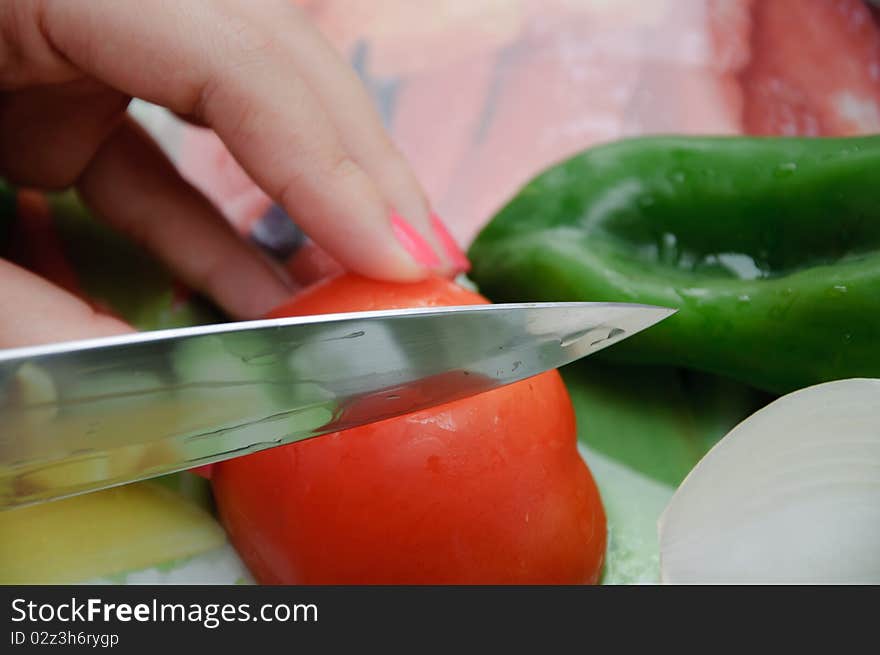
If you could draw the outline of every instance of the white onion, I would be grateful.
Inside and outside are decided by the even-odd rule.
[[[662,581],[676,583],[880,583],[880,379],[852,379],[818,385],[783,396],[738,425],[707,454],[684,481],[659,520]]]

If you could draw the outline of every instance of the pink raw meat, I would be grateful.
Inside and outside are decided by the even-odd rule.
[[[857,0],[506,0],[454,0],[416,5],[409,0],[303,0],[299,1],[345,56],[354,61],[383,107],[391,135],[410,160],[434,204],[459,242],[467,245],[486,221],[525,181],[545,167],[588,146],[624,136],[651,133],[852,134],[880,129],[880,32],[865,5]],[[244,232],[269,204],[212,134],[193,130],[189,135],[180,164],[185,174],[217,202]]]
[[[700,2],[688,1],[670,4],[662,18],[646,36],[644,55],[640,63],[639,81],[626,112],[624,134],[629,135],[660,133],[713,134],[738,134],[741,130],[742,94],[737,75],[749,60],[749,17],[750,0],[711,0]]]
[[[503,53],[496,64],[491,91],[486,98],[476,130],[467,135],[468,149],[443,193],[434,197],[441,214],[451,223],[454,234],[462,242],[468,243],[491,214],[525,181],[546,165],[591,144],[615,138],[621,134],[623,114],[638,75],[638,58],[616,55],[589,37],[597,32],[595,17],[572,16],[551,27],[533,23],[520,42]],[[618,34],[614,40],[620,47],[631,34]]]
[[[479,131],[437,141],[436,149],[447,158],[451,143],[470,143],[445,189],[432,188],[432,197],[458,239],[467,244],[503,202],[537,171],[581,149],[626,135],[650,133],[708,133],[729,134],[739,132],[742,100],[736,76],[748,56],[741,52],[748,39],[748,3],[733,0],[652,2],[648,12],[645,3],[607,3],[598,9],[572,2],[543,14],[544,4],[533,3],[529,21],[520,38],[499,56]],[[394,132],[421,172],[436,155],[434,149],[407,148],[406,135]],[[449,72],[449,86],[466,74],[466,62]],[[425,102],[419,107],[422,118],[433,111]],[[725,30],[718,29],[717,22],[724,20]]]
[[[362,48],[362,71],[369,80],[394,88],[389,129],[401,149],[410,159],[438,211],[459,241],[467,244],[500,204],[538,170],[585,147],[625,135],[649,132],[730,132],[738,130],[739,104],[738,87],[728,80],[735,74],[747,21],[741,20],[747,3],[736,0],[618,0],[612,2],[461,0],[415,8],[408,0],[330,0],[320,3],[300,2],[347,57]],[[244,232],[270,203],[208,132],[191,131],[183,148],[180,163],[183,172],[211,197]],[[712,32],[710,16],[733,17],[734,28]]]
[[[880,131],[880,33],[866,5],[858,0],[762,0],[754,6],[752,42],[753,56],[741,79],[748,99],[745,112],[745,127],[748,132],[758,134],[847,135]]]
[[[392,126],[394,138],[402,152],[414,166],[419,179],[430,198],[442,198],[449,191],[453,178],[471,150],[471,136],[477,132],[490,89],[492,76],[498,59],[494,52],[477,56],[465,70],[460,66],[447,67],[424,73],[407,81],[399,90],[394,109]],[[459,224],[458,220],[450,222],[455,226]]]
[[[409,77],[501,49],[511,42],[521,30],[526,14],[527,3],[520,0],[446,0],[430,3],[407,0],[328,0],[323,2],[308,3],[307,8],[312,18],[339,50],[348,55],[360,44],[367,44],[370,51],[370,73],[382,77]],[[544,1],[545,11],[553,11],[552,2]]]

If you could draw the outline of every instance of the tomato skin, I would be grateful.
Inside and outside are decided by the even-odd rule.
[[[560,375],[553,371],[483,394],[411,414],[220,463],[214,469],[213,484],[220,515],[236,548],[258,581],[265,584],[573,584],[598,582],[606,541],[605,518],[597,488],[576,448],[574,412]],[[443,279],[397,286],[345,274],[304,293],[271,315],[291,315],[419,306],[475,304],[486,300]]]
[[[346,274],[326,279],[301,291],[289,301],[267,314],[267,318],[360,311],[460,305],[489,304],[488,300],[444,278],[434,277],[418,282],[402,284],[379,282],[352,274]]]

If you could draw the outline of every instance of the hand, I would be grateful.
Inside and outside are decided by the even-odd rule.
[[[142,0],[135,4],[108,0],[5,0],[0,6],[0,175],[19,185],[43,189],[76,187],[95,213],[158,256],[189,286],[209,295],[233,317],[256,318],[291,294],[290,283],[230,228],[215,208],[182,178],[147,134],[124,113],[132,96],[163,105],[184,118],[213,128],[251,177],[291,215],[312,239],[345,268],[371,277],[401,281],[421,279],[431,270],[449,275],[467,268],[467,260],[432,212],[409,167],[386,136],[370,100],[351,69],[334,52],[299,9],[284,0],[249,2],[230,0]],[[96,315],[85,303],[11,263],[0,260],[0,307],[16,308],[0,317],[0,348],[116,333],[131,329],[112,318]]]

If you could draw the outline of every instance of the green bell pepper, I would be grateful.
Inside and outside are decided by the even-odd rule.
[[[604,355],[619,360],[655,364],[671,364],[730,376],[763,389],[781,393],[830,379],[880,375],[880,187],[876,181],[880,152],[880,137],[813,138],[676,137],[634,138],[590,149],[540,174],[517,194],[478,236],[469,253],[473,266],[471,276],[483,292],[495,301],[585,300],[639,302],[678,308],[678,313],[655,327],[607,350]]]

